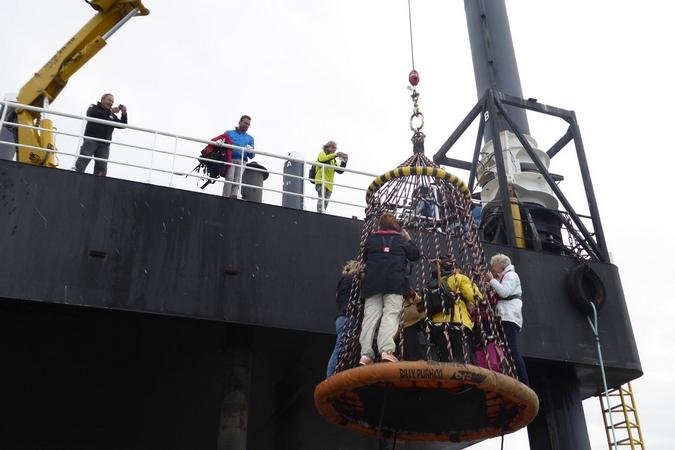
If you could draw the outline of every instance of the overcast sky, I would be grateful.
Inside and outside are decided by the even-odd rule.
[[[406,86],[410,63],[406,0],[252,0],[237,2],[146,0],[151,15],[134,19],[111,38],[107,46],[73,77],[51,107],[56,110],[80,115],[106,91],[128,106],[131,124],[206,139],[233,127],[241,113],[253,116],[251,132],[259,150],[279,153],[298,152],[313,160],[324,142],[332,138],[350,156],[349,167],[377,174],[396,166],[410,154],[408,119],[412,108]],[[675,434],[667,412],[675,400],[670,384],[675,353],[669,331],[675,309],[670,258],[674,253],[672,192],[673,144],[668,133],[673,128],[672,49],[675,36],[671,22],[675,7],[668,1],[559,1],[511,0],[507,4],[524,95],[544,103],[577,111],[608,244],[620,271],[645,375],[633,383],[647,448],[671,449]],[[420,105],[426,117],[427,153],[431,156],[477,101],[463,5],[461,1],[413,0],[416,65],[421,74]],[[0,39],[0,92],[15,92],[92,16],[93,10],[82,1],[4,1]],[[553,160],[551,171],[565,175],[561,188],[583,212],[584,195],[569,149]],[[530,116],[530,132],[544,150],[565,130],[563,124]],[[607,449],[597,398],[585,403],[593,450]],[[111,165],[108,175],[146,180],[147,172]],[[148,155],[113,147],[113,157],[147,164]],[[151,145],[151,139],[126,131],[116,131],[116,138]],[[525,448],[526,433],[506,437],[506,448]],[[452,156],[468,159],[473,145],[471,136]],[[359,202],[362,195],[336,188],[335,198]],[[56,124],[62,130],[79,131],[79,124],[63,120]],[[59,150],[72,152],[77,144],[59,137]],[[179,152],[198,153],[200,145],[181,145]],[[476,445],[476,449],[498,449],[497,440]],[[176,169],[190,171],[195,162],[183,159]],[[280,164],[260,155],[259,162],[273,169]],[[69,169],[73,159],[62,155],[61,166]],[[195,181],[181,180],[181,187],[196,189]],[[173,142],[167,139],[159,147],[173,149]],[[212,186],[206,191],[216,193],[219,186]],[[152,164],[170,164],[160,158]],[[344,174],[343,180],[359,179]]]

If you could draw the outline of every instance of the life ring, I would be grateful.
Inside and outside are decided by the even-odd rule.
[[[539,399],[534,391],[514,378],[486,369],[468,364],[419,361],[403,361],[396,363],[379,363],[354,368],[339,372],[318,385],[314,393],[315,404],[319,412],[329,421],[365,435],[393,437],[400,440],[423,441],[470,442],[504,435],[524,427],[534,419],[539,409]]]
[[[606,301],[606,290],[604,284],[598,274],[592,269],[588,263],[583,263],[572,269],[567,280],[568,293],[572,304],[584,314],[589,316],[593,316],[593,308],[590,303],[594,304],[596,310],[600,310]]]

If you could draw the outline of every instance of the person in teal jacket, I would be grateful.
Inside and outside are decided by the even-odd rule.
[[[319,162],[340,168],[332,168],[321,166],[317,166],[315,181],[315,187],[319,198],[317,201],[317,212],[321,213],[325,212],[333,190],[334,173],[340,174],[344,172],[342,168],[346,167],[348,155],[342,152],[337,152],[337,145],[334,141],[330,141],[323,145],[322,149],[317,158],[318,163]],[[336,160],[341,160],[340,165]]]

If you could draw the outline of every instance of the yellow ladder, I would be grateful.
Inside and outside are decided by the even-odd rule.
[[[603,418],[609,449],[614,450],[621,446],[629,446],[631,450],[644,450],[645,448],[634,397],[631,385],[632,384],[628,383],[618,388],[609,390],[606,396],[604,392],[600,394],[599,398],[603,414]],[[614,437],[611,431],[610,415],[614,425]],[[616,442],[611,441],[616,438]]]

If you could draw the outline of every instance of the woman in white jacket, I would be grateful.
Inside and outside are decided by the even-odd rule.
[[[509,257],[502,254],[496,254],[490,259],[491,271],[485,274],[492,288],[498,296],[497,310],[500,316],[506,339],[510,348],[520,382],[530,385],[524,361],[520,353],[518,343],[518,334],[523,326],[522,309],[522,292],[520,279],[513,266]]]

